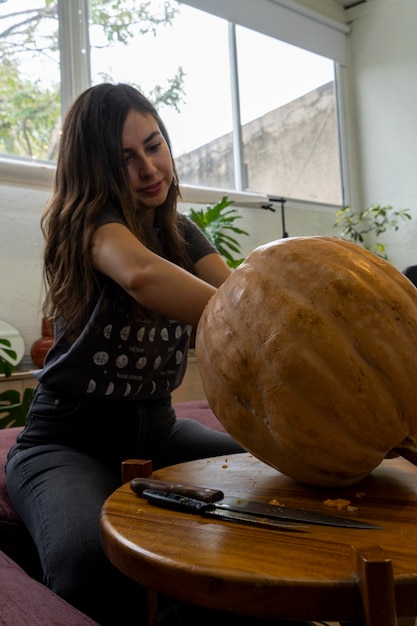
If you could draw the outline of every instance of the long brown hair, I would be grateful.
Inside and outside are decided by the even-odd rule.
[[[90,244],[100,212],[109,205],[118,208],[132,233],[149,248],[155,249],[151,233],[141,224],[141,212],[137,210],[137,202],[131,189],[123,155],[122,140],[122,129],[127,116],[131,109],[153,116],[171,152],[171,145],[166,128],[153,105],[137,89],[125,84],[114,85],[105,83],[89,88],[76,99],[66,115],[61,136],[53,192],[41,220],[41,228],[46,241],[44,255],[44,279],[47,289],[43,309],[45,315],[63,318],[68,338],[75,338],[81,331],[88,319],[89,313],[100,292],[98,277],[91,263]],[[177,211],[177,201],[179,194],[176,169],[173,163],[174,176],[166,201],[156,211],[155,224],[159,229],[159,239],[165,255],[172,261],[193,272],[193,266],[178,227],[182,217]]]

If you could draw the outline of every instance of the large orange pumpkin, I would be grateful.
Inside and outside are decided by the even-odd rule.
[[[233,437],[258,458],[296,480],[312,485],[337,487],[355,484],[365,477],[395,448],[410,441],[408,437],[417,433],[417,289],[392,265],[351,242],[329,237],[299,237],[279,240],[257,248],[233,273],[210,300],[199,323],[196,340],[197,358],[207,399],[214,413]]]

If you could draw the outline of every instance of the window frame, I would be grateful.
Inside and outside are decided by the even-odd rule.
[[[343,98],[343,81],[339,81],[340,73],[339,68],[346,64],[346,37],[350,28],[342,23],[306,8],[302,9],[292,0],[257,0],[256,9],[251,0],[205,0],[180,0],[180,2],[223,18],[228,19],[229,59],[231,82],[233,149],[235,172],[235,189],[219,189],[188,185],[181,185],[183,202],[211,202],[212,197],[218,199],[219,194],[233,196],[235,201],[248,206],[257,206],[268,201],[268,196],[244,191],[247,185],[243,154],[242,128],[240,117],[236,38],[235,25],[239,24],[322,55],[312,43],[323,41],[322,36],[332,34],[327,52],[338,58],[335,67],[336,114],[339,133],[339,159],[341,166],[342,205],[346,205],[349,185],[346,153],[345,130],[342,126],[341,105]],[[73,100],[91,85],[90,54],[88,17],[88,0],[58,0],[61,89],[61,107],[63,116]],[[9,184],[50,190],[55,170],[54,162],[25,159],[21,157],[0,157],[0,184]],[[280,16],[290,20],[285,36],[279,36],[275,26],[271,27],[271,10],[280,12]],[[294,41],[293,31],[297,33],[300,26],[300,18],[307,21],[303,26],[302,33],[306,33],[306,23],[310,28],[314,25],[314,33],[303,42]],[[282,21],[278,19],[277,23],[282,30]],[[298,203],[305,204],[302,200],[292,199]],[[323,202],[312,203],[322,206]],[[307,200],[306,205],[313,204]]]

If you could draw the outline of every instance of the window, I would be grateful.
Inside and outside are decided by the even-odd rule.
[[[240,26],[237,30],[237,43],[241,110],[243,130],[243,159],[247,174],[247,189],[252,190],[262,189],[269,195],[277,195],[311,201],[336,204],[341,202],[338,134],[334,82],[334,64],[331,60]],[[256,49],[256,56],[251,52]]]
[[[156,103],[170,133],[181,182],[200,186],[244,190],[331,204],[341,203],[339,156],[333,61],[243,25],[234,25],[223,15],[212,15],[188,4],[205,5],[205,0],[184,3],[155,0],[145,3],[123,0],[126,10],[136,13],[140,19],[116,17],[117,5],[107,0],[59,0],[59,14],[50,0],[27,0],[23,9],[19,0],[5,0],[0,6],[0,50],[4,69],[0,83],[2,106],[0,130],[0,153],[28,158],[51,160],[55,159],[60,123],[60,90],[64,106],[90,82],[123,81],[134,84]],[[61,69],[58,58],[58,16],[60,32]],[[246,0],[235,5],[244,16],[248,11],[240,11]],[[234,6],[233,0],[226,5],[225,11]],[[66,89],[60,89],[60,76]],[[269,9],[274,3],[262,3]]]

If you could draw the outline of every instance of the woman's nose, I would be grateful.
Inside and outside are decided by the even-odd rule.
[[[152,160],[153,159],[145,158],[141,160],[139,167],[139,174],[141,178],[148,178],[151,176],[153,176],[157,169],[154,164]]]

